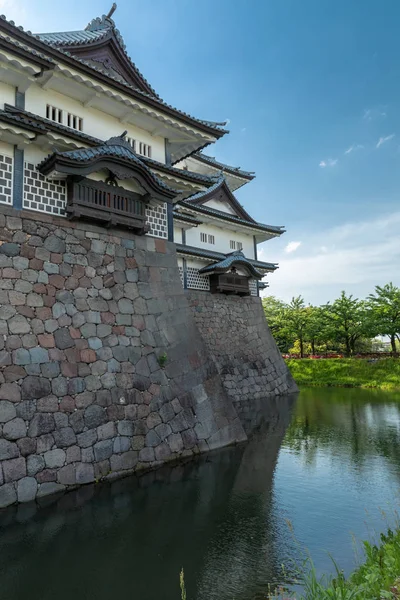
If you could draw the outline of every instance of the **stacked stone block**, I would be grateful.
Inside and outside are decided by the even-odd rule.
[[[221,376],[227,393],[234,403],[238,411],[242,402],[254,401],[268,397],[289,394],[299,391],[276,345],[265,318],[260,298],[251,296],[242,298],[219,294],[207,294],[189,291],[188,297],[196,323],[206,346]]]
[[[180,280],[174,245],[161,239],[134,236],[128,232],[108,230],[84,222],[72,223],[65,219],[3,207],[0,216],[0,508],[16,502],[25,502],[107,477],[121,475],[246,439],[241,423],[221,381],[218,370],[199,333]]]

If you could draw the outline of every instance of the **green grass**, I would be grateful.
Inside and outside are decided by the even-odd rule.
[[[364,359],[288,359],[286,362],[295,380],[299,386],[316,386],[320,387],[333,386],[375,388],[386,390],[400,390],[400,360],[391,358],[381,359],[375,362],[370,362]]]
[[[364,541],[365,562],[346,579],[335,563],[336,576],[333,577],[318,579],[314,566],[311,561],[307,560],[302,578],[303,590],[299,595],[290,593],[284,590],[278,591],[269,598],[277,600],[363,600],[400,599],[400,531],[397,527],[395,531],[390,530],[385,534],[381,534],[379,544],[373,545]]]

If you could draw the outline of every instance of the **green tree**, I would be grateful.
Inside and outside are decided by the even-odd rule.
[[[342,291],[341,296],[332,303],[328,303],[325,308],[329,323],[330,337],[344,346],[346,355],[349,356],[355,352],[356,345],[357,341],[364,337],[370,337],[371,328],[368,317],[368,312],[366,308],[365,303]]]
[[[400,289],[391,282],[382,287],[378,286],[375,287],[375,294],[368,295],[368,303],[371,309],[375,328],[375,334],[386,335],[390,337],[392,352],[396,353],[396,340],[400,342]]]
[[[288,333],[285,327],[285,321],[284,316],[286,308],[286,304],[282,301],[273,296],[267,296],[262,299],[263,308],[267,321],[275,340],[281,352],[288,352],[290,346],[292,342],[292,338],[288,337]]]
[[[312,354],[316,354],[318,348],[316,347],[327,346],[329,342],[329,324],[327,314],[325,307],[316,307],[311,305],[307,307],[308,317],[306,331],[306,336],[311,346],[311,350]]]
[[[288,336],[292,336],[299,341],[301,359],[304,357],[304,345],[307,340],[307,329],[310,318],[310,307],[307,307],[301,295],[297,297],[293,297],[290,303],[286,308],[284,312],[285,328]]]

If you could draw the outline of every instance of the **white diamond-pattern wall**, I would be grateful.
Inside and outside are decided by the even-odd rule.
[[[147,222],[150,226],[150,231],[149,229],[148,235],[161,238],[168,239],[167,206],[165,202],[164,204],[151,206],[146,207],[146,218]]]
[[[65,216],[66,194],[66,186],[64,181],[46,179],[42,174],[37,171],[32,163],[24,162],[24,186],[23,207],[27,209],[38,211],[59,216]]]
[[[184,288],[184,278],[183,267],[179,266],[178,269],[179,269],[179,273],[182,285]]]
[[[7,204],[12,204],[12,188],[13,166],[13,158],[0,153],[0,202]]]
[[[200,274],[198,269],[191,267],[187,267],[187,287],[190,289],[196,289],[200,290],[209,291],[210,287],[209,276],[204,276]]]
[[[253,296],[258,296],[258,292],[257,281],[258,280],[252,279],[249,280],[249,284],[250,294]]]

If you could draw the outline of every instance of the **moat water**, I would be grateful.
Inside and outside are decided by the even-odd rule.
[[[268,586],[292,581],[292,560],[299,560],[300,547],[307,547],[319,573],[334,571],[329,553],[338,561],[340,567],[349,572],[356,564],[352,535],[358,540],[374,537],[392,521],[399,506],[400,472],[400,395],[360,390],[304,390],[296,400],[284,399],[278,404],[259,402],[243,411],[246,428],[253,433],[248,444],[223,450],[185,465],[115,482],[111,485],[88,486],[55,500],[49,500],[38,510],[33,506],[23,505],[0,512],[0,600],[109,600],[113,598],[128,598],[132,600],[180,600],[179,571],[184,567],[188,600],[250,600],[267,598]]]

